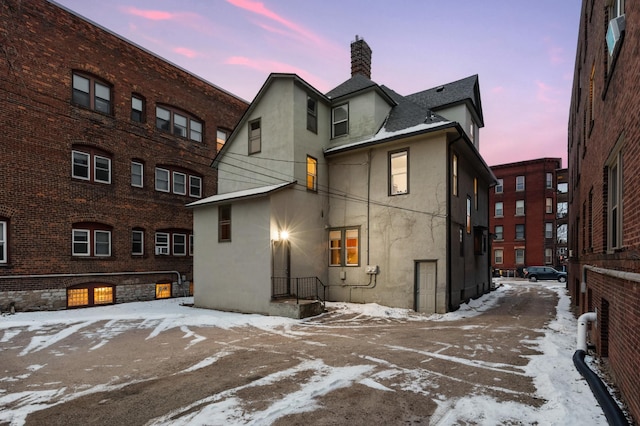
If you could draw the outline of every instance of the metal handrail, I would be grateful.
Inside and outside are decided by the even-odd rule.
[[[282,298],[295,297],[297,305],[301,300],[319,300],[325,307],[326,297],[326,287],[319,278],[315,277],[272,277],[272,298]]]

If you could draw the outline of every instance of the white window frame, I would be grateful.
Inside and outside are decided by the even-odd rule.
[[[72,229],[72,256],[80,256],[87,257],[91,255],[91,243],[90,238],[91,232],[87,229]],[[81,251],[76,249],[76,244],[82,244],[86,245],[86,250]],[[85,241],[80,240],[79,242],[76,238],[76,235],[85,235]]]
[[[524,216],[525,214],[525,200],[516,200],[515,213],[516,216]]]
[[[519,175],[521,176],[516,176],[516,192],[525,191],[525,176],[523,175]]]
[[[500,194],[503,193],[504,187],[504,183],[503,179],[497,179],[498,182],[495,187],[495,192],[496,194]]]
[[[143,123],[144,121],[144,100],[140,97],[136,95],[132,95],[131,102],[131,117],[132,121]],[[140,120],[134,118],[134,112],[139,114]]]
[[[504,253],[503,249],[495,249],[494,252],[494,264],[496,264],[500,265],[504,263]]]
[[[172,254],[175,256],[187,256],[187,234],[178,233],[174,233],[172,236]],[[180,241],[177,240],[182,240]]]
[[[131,161],[131,186],[143,188],[144,184],[144,166],[141,162]],[[135,182],[135,178],[139,177],[139,183]]]
[[[517,265],[524,265],[525,263],[525,249],[523,248],[516,248],[515,251],[515,257],[514,257],[516,266]],[[521,256],[518,255],[521,254]]]
[[[494,209],[495,207],[494,213],[495,217],[504,217],[504,206],[503,202],[495,202],[495,204]],[[500,208],[497,207],[500,206]]]
[[[8,231],[8,222],[3,220],[0,223],[0,264],[8,264],[8,243],[7,239]]]
[[[186,195],[187,187],[187,175],[183,173],[174,171],[172,176],[173,180],[172,184],[173,194]]]
[[[156,232],[155,235],[155,251],[154,251],[156,255],[170,255],[170,234],[165,232]]]
[[[72,177],[77,179],[86,180],[90,180],[91,176],[91,170],[90,172],[91,165],[90,154],[80,151],[72,150]],[[81,167],[86,168],[86,176],[75,174],[76,162],[76,156],[86,158],[86,165],[78,163],[78,166]]]
[[[155,189],[158,191],[163,192],[167,192],[167,193],[171,191],[171,174],[169,170],[164,168],[156,167],[155,172]],[[159,186],[159,182],[165,182],[165,180],[160,180],[159,177],[159,173],[165,174],[166,176],[166,188],[160,187]]]
[[[262,133],[261,118],[253,120],[248,123],[248,155],[255,154],[261,152],[261,145]]]
[[[94,155],[94,171],[93,169],[94,178],[93,180],[100,183],[109,184],[111,183],[111,160],[110,158],[98,155]],[[108,176],[106,180],[100,179],[98,177],[98,160],[106,160],[107,164],[107,168],[106,170]],[[100,170],[105,170],[101,168]]]
[[[132,233],[132,247],[131,254],[134,255],[143,255],[144,253],[144,231],[138,230],[133,230]],[[140,243],[140,250],[136,251],[134,248],[136,243]],[[135,236],[139,236],[139,242],[136,241]]]
[[[349,134],[349,105],[350,104],[346,103],[333,107],[331,114],[332,120],[332,124],[331,128],[332,134],[332,138],[335,138],[347,135]],[[346,117],[342,118],[336,119],[336,112],[340,109],[344,109],[346,113]],[[342,123],[346,123],[344,132],[339,132],[341,133],[336,132],[336,127]]]
[[[545,264],[552,264],[553,262],[553,249],[551,248],[545,248]]]
[[[389,153],[389,195],[403,195],[409,193],[409,152],[407,148],[403,150]],[[394,161],[399,159],[404,159],[404,167],[396,162],[394,167]]]
[[[495,239],[498,240],[503,240],[504,238],[504,229],[503,225],[496,225],[494,229],[494,233],[496,237]],[[499,231],[498,233],[498,229],[499,227]]]
[[[545,222],[545,238],[547,239],[551,239],[554,237],[553,232],[553,223],[551,222]]]
[[[106,257],[111,256],[111,232],[106,230],[99,230],[95,229],[93,234],[94,242],[93,240],[94,256],[99,257]],[[99,244],[105,244],[99,241],[98,235],[107,235],[107,253],[98,253],[98,248]]]
[[[197,176],[194,176],[190,175],[189,178],[189,196],[192,197],[197,198],[201,198],[202,196],[202,178]]]

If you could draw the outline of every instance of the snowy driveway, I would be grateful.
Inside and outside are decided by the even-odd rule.
[[[329,313],[305,320],[226,313],[181,306],[192,299],[174,299],[54,312],[26,313],[0,317],[0,424],[67,425],[259,425],[484,424],[606,425],[606,420],[587,386],[570,361],[575,347],[575,318],[571,315],[564,285],[506,281],[499,289],[451,314],[424,316],[406,310],[386,308],[376,305],[328,304]]]

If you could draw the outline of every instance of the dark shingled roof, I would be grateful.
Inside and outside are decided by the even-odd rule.
[[[441,108],[461,103],[469,102],[472,111],[477,115],[478,125],[482,127],[484,125],[479,88],[478,75],[474,75],[463,79],[409,95],[406,98],[426,108],[436,111]]]
[[[346,95],[361,91],[370,87],[376,87],[377,84],[363,75],[361,74],[356,74],[356,75],[325,94],[328,98],[333,99]]]
[[[449,121],[425,107],[418,104],[399,94],[385,86],[381,86],[382,90],[390,96],[397,104],[391,111],[384,126],[386,131],[393,132],[415,126],[424,123],[445,122]]]

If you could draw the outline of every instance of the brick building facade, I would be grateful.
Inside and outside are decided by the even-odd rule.
[[[557,220],[558,214],[558,186],[557,171],[561,166],[561,158],[544,158],[499,165],[491,167],[499,183],[490,192],[490,229],[493,235],[492,248],[492,265],[504,275],[517,275],[526,265],[542,265],[561,266],[557,242],[561,240],[562,230],[558,230]]]
[[[579,313],[595,312],[598,318],[591,326],[589,338],[595,346],[596,355],[606,361],[616,384],[635,419],[640,420],[640,382],[637,375],[640,370],[640,120],[638,114],[640,107],[640,58],[637,54],[640,44],[640,3],[628,1],[584,0],[582,6],[569,119],[569,290]]]
[[[167,297],[188,292],[192,275],[192,213],[183,205],[216,193],[216,175],[210,164],[219,144],[233,128],[247,107],[246,102],[63,8],[44,0],[25,1],[10,0],[0,3],[0,38],[4,53],[0,59],[0,141],[1,147],[0,165],[0,310],[34,310],[84,306]]]

